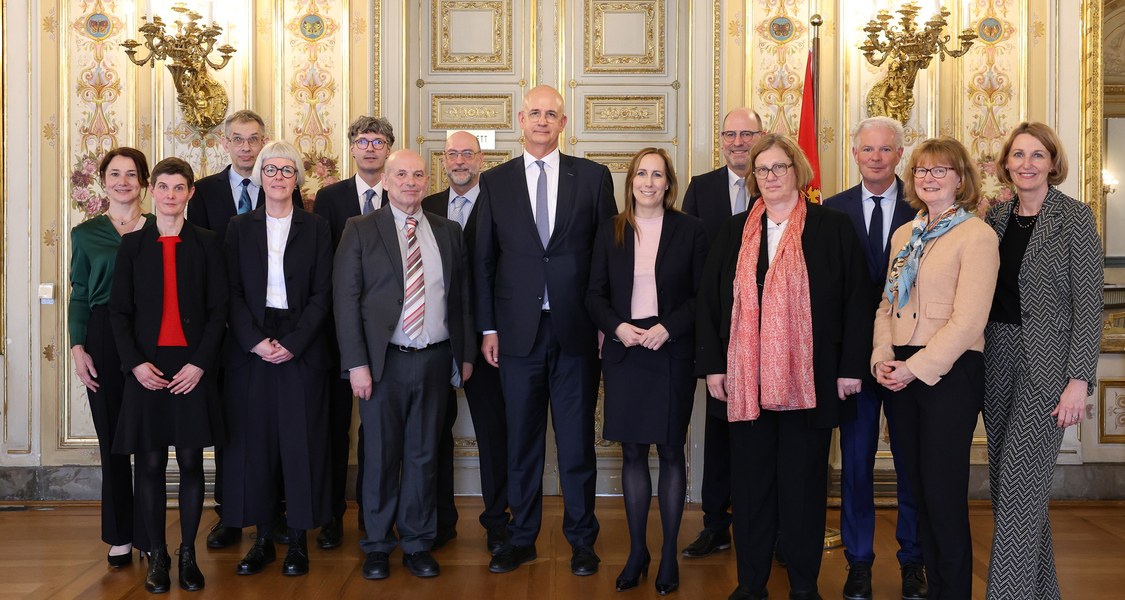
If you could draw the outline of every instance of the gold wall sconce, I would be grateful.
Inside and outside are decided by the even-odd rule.
[[[882,9],[864,28],[868,38],[859,48],[868,62],[877,68],[889,60],[887,75],[872,88],[867,95],[867,110],[869,116],[888,116],[905,124],[915,103],[913,88],[918,71],[927,67],[936,53],[943,62],[946,56],[957,58],[965,54],[978,36],[972,29],[965,29],[958,37],[961,42],[960,48],[952,50],[947,47],[951,35],[942,35],[950,12],[944,7],[927,21],[924,28],[919,31],[915,19],[920,9],[917,4],[910,2],[901,7],[897,12],[900,16],[898,27],[892,24],[892,14]]]
[[[1103,184],[1102,187],[1103,195],[1107,197],[1116,193],[1118,182],[1111,172],[1103,169],[1102,174],[1102,180]]]
[[[175,34],[168,32],[162,19],[158,15],[149,20],[147,16],[139,31],[144,38],[143,44],[133,39],[121,43],[131,61],[140,66],[149,65],[155,68],[157,61],[171,59],[167,64],[177,92],[177,100],[184,114],[185,121],[202,134],[210,131],[224,120],[229,102],[225,90],[210,74],[209,68],[219,70],[225,67],[236,50],[230,43],[214,48],[222,28],[212,23],[205,27],[197,22],[202,16],[180,3],[170,9],[182,15],[175,20]],[[136,57],[137,48],[142,45],[150,52],[143,60]],[[208,57],[216,49],[222,58],[215,63]]]

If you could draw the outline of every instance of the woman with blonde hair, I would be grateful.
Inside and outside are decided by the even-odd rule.
[[[893,254],[882,300],[876,314],[871,369],[878,383],[895,392],[896,414],[891,433],[898,441],[896,451],[917,502],[919,536],[932,600],[970,598],[972,582],[972,545],[968,517],[969,453],[984,394],[984,329],[995,286],[999,260],[996,236],[975,213],[980,193],[980,177],[963,144],[951,138],[927,139],[914,150],[907,165],[905,183],[906,199],[919,214],[893,234],[890,246]]]

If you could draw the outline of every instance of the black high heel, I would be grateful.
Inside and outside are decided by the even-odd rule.
[[[670,563],[666,563],[666,561],[662,560],[660,572],[658,572],[655,584],[655,589],[658,595],[663,596],[670,594],[678,588],[679,581],[678,565],[673,558]],[[675,575],[671,577],[671,581],[663,581],[664,577],[664,571],[666,564],[671,564],[675,569]]]
[[[128,565],[132,562],[132,549],[128,553],[117,555],[107,555],[107,561],[110,567],[115,568],[115,569],[124,567]]]
[[[620,592],[637,587],[639,583],[640,578],[647,578],[652,555],[646,553],[645,557],[641,565],[638,574],[630,578],[626,574],[624,570],[616,579],[616,591]]]

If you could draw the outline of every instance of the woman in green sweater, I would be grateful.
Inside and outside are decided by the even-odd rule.
[[[108,197],[108,207],[105,213],[74,226],[71,233],[72,256],[70,276],[72,288],[69,305],[68,328],[77,376],[86,387],[93,421],[98,438],[102,470],[102,539],[111,546],[106,559],[111,567],[123,567],[131,562],[133,544],[141,550],[148,550],[147,538],[133,510],[133,482],[129,455],[111,453],[122,401],[124,378],[109,320],[108,302],[112,285],[115,259],[122,235],[139,229],[154,216],[142,213],[141,202],[142,192],[148,185],[149,171],[145,154],[131,147],[119,147],[108,151],[99,164],[99,177]]]

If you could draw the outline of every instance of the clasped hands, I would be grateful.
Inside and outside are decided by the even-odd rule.
[[[289,361],[295,356],[280,344],[277,340],[266,338],[261,341],[250,350],[258,355],[265,361],[274,364],[280,364]]]
[[[170,381],[163,378],[163,372],[158,369],[150,362],[144,362],[133,368],[132,372],[140,384],[145,388],[153,391],[167,388],[173,394],[187,394],[194,390],[202,378],[203,370],[197,366],[187,363],[180,369]]]
[[[670,339],[670,335],[664,326],[658,323],[647,329],[641,328],[623,321],[614,331],[617,340],[626,347],[640,346],[653,351],[657,350]]]
[[[877,382],[892,391],[900,391],[916,379],[916,377],[912,372],[905,361],[893,360],[891,361],[881,361],[876,363],[874,372]]]

